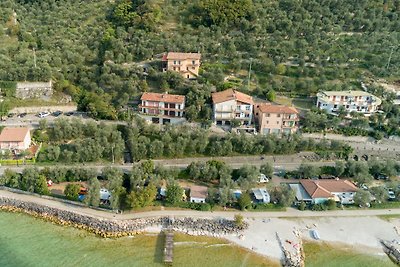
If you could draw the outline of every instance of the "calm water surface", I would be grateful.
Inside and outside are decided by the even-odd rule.
[[[50,267],[60,266],[64,267],[75,266],[95,267],[108,266],[127,266],[131,267],[140,266],[165,266],[162,262],[163,238],[157,235],[149,236],[140,235],[133,238],[109,239],[99,238],[82,230],[75,229],[71,227],[62,227],[22,214],[0,212],[0,267]],[[174,251],[174,266],[189,266],[194,267],[219,266],[280,266],[263,258],[250,253],[240,248],[228,245],[223,241],[217,239],[200,237],[191,237],[183,235],[175,235],[176,244]]]

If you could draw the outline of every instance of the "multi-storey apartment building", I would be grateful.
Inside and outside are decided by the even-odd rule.
[[[298,124],[299,118],[297,109],[293,107],[289,107],[281,105],[272,105],[268,103],[259,103],[255,105],[254,109],[255,115],[255,119],[258,124],[258,129],[261,134],[291,134],[296,132],[298,128]]]
[[[212,94],[213,108],[213,118],[214,122],[218,125],[231,125],[232,120],[237,120],[241,121],[243,125],[250,125],[252,121],[253,113],[253,100],[251,96],[245,94],[231,89],[229,89],[224,91],[218,92]]]
[[[200,53],[188,53],[168,52],[163,58],[163,71],[174,71],[180,73],[184,78],[191,79],[196,79],[199,74],[199,71],[201,55]]]
[[[155,93],[144,93],[141,98],[141,104],[139,105],[139,109],[141,114],[145,119],[154,123],[165,124],[171,123],[173,124],[180,123],[186,120],[184,118],[185,102],[185,96],[180,95],[176,95]]]
[[[325,110],[329,113],[336,113],[342,105],[348,113],[354,111],[359,113],[368,114],[376,112],[379,106],[382,102],[381,99],[369,93],[362,91],[322,91],[317,94],[317,108]]]

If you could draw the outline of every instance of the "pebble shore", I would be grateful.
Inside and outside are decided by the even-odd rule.
[[[110,238],[111,237],[119,237],[136,235],[145,232],[146,228],[159,226],[187,234],[194,235],[201,235],[222,236],[232,234],[238,234],[249,227],[246,222],[241,226],[237,226],[232,220],[222,219],[195,219],[188,217],[173,218],[169,217],[142,218],[126,220],[117,220],[101,219],[83,215],[68,211],[50,207],[30,202],[26,202],[10,198],[0,197],[0,210],[11,212],[21,212],[57,224],[65,226],[71,226],[91,232],[102,237]]]

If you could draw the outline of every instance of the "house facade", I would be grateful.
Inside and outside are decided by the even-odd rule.
[[[190,202],[195,203],[205,203],[208,195],[208,188],[204,186],[191,186],[190,189]]]
[[[254,109],[255,115],[255,119],[258,124],[258,129],[261,134],[291,134],[295,133],[298,129],[298,124],[299,118],[297,109],[281,105],[272,105],[268,103],[259,103],[255,105]]]
[[[317,94],[317,104],[316,104],[319,109],[325,110],[329,113],[337,113],[340,107],[343,106],[345,110],[349,113],[353,111],[364,114],[368,114],[373,113],[377,111],[382,102],[381,99],[369,93],[362,91],[322,91]]]
[[[15,92],[16,97],[21,99],[38,98],[50,98],[53,93],[52,82],[51,80],[48,82],[18,82],[16,86],[16,94]]]
[[[213,110],[213,121],[218,125],[231,125],[232,120],[237,120],[241,122],[242,125],[251,125],[253,118],[253,100],[251,96],[245,94],[238,91],[231,89],[229,89],[224,91],[218,92],[212,94]]]
[[[181,123],[185,121],[184,115],[185,105],[185,96],[179,95],[164,94],[154,93],[144,93],[141,98],[141,103],[139,106],[140,115],[147,120],[157,124],[174,124]]]
[[[11,127],[8,127],[4,128],[0,135],[0,150],[5,151],[3,150],[8,150],[13,151],[18,153],[19,152],[28,149],[31,145],[31,139],[30,130],[27,128],[23,127],[15,128]]]
[[[180,73],[184,78],[189,79],[196,79],[199,74],[199,70],[201,62],[201,53],[185,53],[173,52],[169,52],[163,56],[163,71],[172,71]]]
[[[354,197],[358,189],[353,183],[347,180],[309,180],[303,179],[297,184],[291,184],[290,186],[296,193],[296,197],[298,201],[303,201],[310,202],[314,204],[320,204],[325,202],[330,199],[332,199],[342,204],[354,204]]]

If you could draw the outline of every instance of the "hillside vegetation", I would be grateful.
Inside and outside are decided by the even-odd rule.
[[[211,90],[219,90],[232,86],[262,97],[272,90],[291,95],[311,95],[321,89],[345,89],[358,88],[362,79],[382,77],[390,80],[400,76],[400,49],[398,44],[400,39],[400,0],[279,0],[238,0],[234,1],[188,0],[113,1],[103,0],[1,0],[0,8],[0,80],[7,81],[30,80],[47,80],[51,78],[57,82],[57,89],[71,94],[78,103],[80,109],[102,118],[115,118],[120,108],[143,91],[158,90],[189,94],[189,119],[199,119],[210,113],[204,105],[209,100]],[[196,82],[185,82],[175,74],[159,74],[156,63],[145,78],[139,62],[149,60],[166,51],[199,52],[203,54],[202,77]],[[252,65],[251,83],[249,88],[246,79],[250,61]],[[223,79],[228,75],[232,76],[231,81]],[[34,57],[36,53],[36,68]]]

